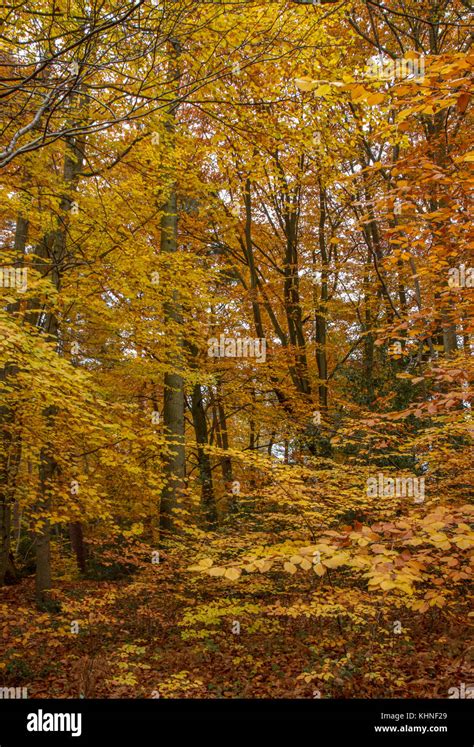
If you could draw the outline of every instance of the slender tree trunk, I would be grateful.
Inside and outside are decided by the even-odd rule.
[[[211,398],[213,409],[213,415],[216,433],[216,440],[220,449],[227,452],[229,448],[229,442],[227,426],[227,420],[224,406],[222,400],[221,384],[218,379],[216,387],[216,394],[211,388]],[[226,489],[230,489],[233,478],[232,462],[231,457],[226,455],[221,457],[220,461],[223,479]]]
[[[267,341],[261,313],[259,291],[262,296],[263,303],[278,336],[283,346],[287,347],[288,341],[274,313],[268,300],[265,296],[265,290],[259,280],[255,259],[252,235],[252,181],[247,177],[244,190],[245,222],[244,238],[240,240],[249,271],[250,281],[250,296],[256,334],[259,339],[265,340],[266,350],[266,360],[269,361],[269,352],[267,348]],[[279,386],[278,378],[271,374],[270,379],[278,400],[281,404],[285,403],[286,398]],[[291,374],[296,386],[298,382],[294,367],[291,367]]]
[[[17,575],[11,550],[11,515],[15,492],[15,483],[20,465],[21,453],[21,441],[19,433],[15,429],[15,412],[9,404],[5,403],[0,406],[0,537],[0,587],[6,582],[10,583],[16,579]],[[28,232],[28,222],[26,218],[18,216],[15,232],[14,245],[15,258],[18,265],[23,265]],[[17,367],[6,363],[0,370],[0,383],[6,384],[16,377]],[[8,304],[7,313],[12,313],[18,310],[19,303]]]
[[[303,328],[303,313],[300,299],[298,267],[298,218],[295,205],[293,200],[293,209],[284,215],[286,239],[286,248],[284,262],[284,290],[285,312],[288,329],[288,337],[295,355],[295,363],[293,379],[299,392],[306,395],[311,395],[311,388],[308,373],[305,338]]]
[[[264,329],[258,299],[258,279],[255,264],[252,237],[252,206],[251,183],[248,177],[245,184],[244,198],[245,206],[245,252],[250,275],[250,287],[252,308],[256,332],[260,339],[265,338]]]
[[[78,568],[82,573],[86,573],[86,561],[87,557],[86,550],[84,543],[83,530],[81,522],[77,521],[69,523],[69,535],[72,549],[75,554]]]
[[[316,358],[318,370],[319,386],[318,385],[319,400],[319,404],[323,417],[327,414],[328,400],[328,388],[327,381],[328,377],[327,354],[327,314],[328,292],[328,258],[326,246],[325,232],[326,214],[326,199],[324,190],[320,186],[320,208],[319,231],[319,246],[322,265],[321,292],[316,314]]]
[[[44,448],[41,453],[40,474],[40,487],[35,509],[37,520],[43,521],[41,528],[37,529],[35,539],[36,561],[35,591],[37,603],[42,606],[49,602],[49,592],[52,584],[51,565],[50,530],[51,497],[50,493],[56,465],[54,458]]]
[[[375,347],[374,343],[373,324],[372,318],[373,314],[373,296],[371,293],[370,274],[371,258],[369,253],[364,270],[364,278],[363,282],[364,288],[364,319],[363,330],[364,334],[363,351],[363,359],[364,383],[366,392],[367,404],[370,405],[373,401],[375,396],[373,375],[374,357],[374,351]]]
[[[14,483],[18,468],[20,457],[20,446],[17,436],[11,430],[14,424],[13,414],[8,407],[1,407],[0,412],[0,418],[2,422],[2,452],[0,456],[0,587],[6,582],[7,572],[11,563],[11,519],[15,488]],[[0,381],[7,379],[7,366],[0,373]]]
[[[200,384],[195,384],[192,395],[192,413],[197,445],[199,471],[201,484],[201,501],[202,509],[208,528],[211,529],[216,525],[218,518],[213,486],[212,475],[211,462],[209,454],[205,449],[208,445],[208,432],[206,416],[203,401],[203,396],[202,389]]]
[[[184,486],[185,474],[185,445],[184,441],[185,429],[184,409],[185,405],[183,376],[178,372],[183,360],[179,352],[168,360],[170,370],[164,375],[164,395],[163,424],[168,450],[164,465],[166,483],[161,494],[160,513],[160,528],[163,538],[175,529],[173,514],[179,503],[180,494]],[[161,224],[161,253],[177,253],[177,204],[175,187],[173,186],[167,202]],[[164,310],[165,322],[169,324],[176,334],[176,330],[182,323],[181,308],[177,290],[172,290],[170,299],[166,302]],[[177,340],[178,348],[182,348],[182,340]]]
[[[168,369],[164,377],[164,392],[163,425],[167,446],[167,452],[164,462],[165,484],[161,494],[160,511],[160,541],[163,545],[171,533],[176,531],[175,512],[179,507],[181,495],[185,484],[186,469],[185,456],[185,411],[184,380],[180,371],[183,364],[183,352],[184,342],[182,330],[182,309],[177,289],[172,289],[169,297],[164,306],[164,319],[176,341],[176,353],[170,354],[168,361]],[[178,252],[178,222],[176,185],[173,172],[174,168],[172,165],[167,174],[169,182],[169,192],[161,222],[161,233],[160,250],[162,254],[173,254]],[[166,127],[173,156],[175,145],[174,137],[176,112],[180,102],[172,101],[169,106]],[[178,61],[181,50],[178,42],[171,40],[172,49],[170,69],[174,80],[180,80],[180,71]]]
[[[6,483],[4,487],[2,484],[2,494],[0,497],[0,585],[5,585],[6,578],[10,555],[11,512],[11,505],[5,491]],[[0,479],[4,479],[5,475],[3,474]]]

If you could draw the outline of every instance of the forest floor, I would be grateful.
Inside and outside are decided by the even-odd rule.
[[[60,601],[61,611],[43,612],[35,608],[33,579],[2,590],[0,634],[3,649],[2,682],[5,687],[27,687],[28,697],[147,698],[165,697],[224,698],[410,697],[445,697],[452,682],[469,680],[465,655],[469,645],[462,615],[446,617],[438,610],[411,619],[409,636],[381,636],[380,610],[374,609],[374,618],[364,620],[365,609],[357,626],[336,616],[330,621],[302,615],[280,614],[282,607],[299,603],[315,594],[312,579],[292,580],[291,593],[284,590],[287,574],[279,578],[258,577],[259,589],[233,585],[224,590],[208,577],[193,579],[174,560],[119,581],[64,581],[57,586],[56,597]],[[344,595],[350,607],[350,593]]]

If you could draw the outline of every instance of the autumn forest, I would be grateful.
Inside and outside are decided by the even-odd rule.
[[[270,699],[474,698],[471,583],[473,570],[472,439],[474,255],[472,229],[472,5],[466,0],[3,0],[0,16],[0,690],[5,698]]]

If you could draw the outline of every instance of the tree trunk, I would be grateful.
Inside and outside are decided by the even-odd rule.
[[[52,446],[48,443],[41,448],[40,456],[38,496],[34,510],[42,522],[37,530],[35,539],[36,557],[36,597],[39,605],[43,606],[49,602],[49,591],[51,587],[50,540],[51,489],[57,465],[52,452]],[[60,291],[63,272],[63,263],[66,258],[66,234],[72,202],[71,196],[65,193],[61,200],[58,227],[46,235],[35,250],[36,258],[32,264],[44,277],[49,276],[56,291]],[[72,137],[67,139],[67,149],[64,162],[63,177],[65,187],[69,190],[77,187],[77,179],[82,166],[84,155],[84,144]],[[27,321],[33,326],[40,328],[51,343],[55,345],[58,354],[59,321],[53,312],[43,313],[36,311],[39,302],[33,300],[29,305],[29,310],[26,316]],[[58,407],[52,405],[43,412],[48,428],[52,428]]]
[[[82,574],[86,572],[86,563],[87,555],[84,541],[82,525],[79,521],[69,523],[69,535],[72,549],[75,554],[77,565]]]
[[[222,403],[220,399],[218,399],[217,408],[218,406],[218,415],[221,438],[222,438],[222,448],[227,452],[229,448],[229,445],[226,414]],[[233,482],[233,476],[232,461],[230,456],[225,456],[222,460],[222,472],[224,481]]]
[[[196,437],[198,457],[198,461],[201,486],[201,505],[208,529],[214,528],[217,523],[218,516],[213,487],[211,463],[209,454],[204,447],[208,446],[208,432],[206,416],[203,401],[202,389],[200,384],[195,384],[192,395],[192,414]]]
[[[160,513],[160,527],[162,540],[175,529],[173,513],[179,505],[180,494],[184,486],[185,472],[185,453],[184,438],[185,430],[184,409],[185,403],[183,378],[179,372],[179,368],[182,362],[179,352],[177,356],[170,356],[169,362],[170,370],[164,375],[164,397],[163,424],[167,445],[167,453],[164,464],[166,483],[161,494]],[[175,187],[173,185],[161,223],[161,253],[177,253],[177,204]],[[181,308],[177,290],[172,290],[170,300],[166,302],[164,310],[165,323],[169,323],[173,329],[182,323]],[[182,349],[182,340],[177,343]]]
[[[320,185],[320,208],[319,231],[319,246],[322,265],[321,292],[316,314],[316,358],[318,370],[319,386],[318,384],[319,404],[323,417],[327,415],[328,399],[328,388],[327,381],[328,377],[327,354],[326,348],[327,342],[327,322],[328,284],[328,260],[325,235],[326,211],[325,193]]]
[[[213,409],[213,421],[216,433],[216,440],[219,448],[227,452],[229,448],[229,443],[227,427],[227,421],[224,407],[222,400],[221,384],[218,379],[216,387],[216,394],[211,389],[211,398]],[[230,456],[223,455],[220,460],[222,475],[226,490],[230,489],[233,478],[232,461]]]
[[[1,440],[0,459],[0,586],[16,577],[11,548],[11,514],[15,491],[15,482],[20,464],[21,452],[21,442],[20,435],[14,431],[15,419],[15,412],[9,404],[1,404],[0,409],[0,436]],[[16,261],[19,265],[23,264],[28,232],[28,222],[23,216],[18,216],[15,232],[14,247]],[[6,384],[8,380],[14,378],[18,369],[8,363],[0,369],[0,383]],[[7,313],[12,313],[18,309],[18,303],[8,304]]]
[[[50,526],[51,499],[50,495],[51,485],[56,466],[54,458],[43,449],[41,454],[40,473],[40,489],[35,508],[37,516],[45,523],[36,531],[35,540],[36,562],[35,589],[37,602],[39,606],[47,605],[50,600],[49,594],[52,581],[51,571]]]
[[[177,289],[173,289],[164,306],[164,315],[165,325],[169,325],[172,335],[177,338],[177,353],[170,354],[168,360],[169,369],[164,375],[164,394],[163,425],[167,446],[167,451],[164,462],[165,485],[162,491],[160,506],[160,542],[163,544],[172,532],[176,531],[175,518],[174,514],[180,503],[181,494],[184,487],[186,471],[185,456],[185,425],[184,412],[185,406],[184,381],[180,372],[183,362],[182,310]],[[160,250],[162,254],[172,254],[178,252],[178,223],[176,186],[172,173],[168,173],[170,183],[168,199],[165,204],[161,224]],[[170,138],[170,146],[174,152],[175,117],[179,102],[172,101],[168,110],[168,119],[166,123],[166,129]],[[173,80],[177,81],[180,77],[178,60],[181,50],[178,42],[172,41],[171,73]]]

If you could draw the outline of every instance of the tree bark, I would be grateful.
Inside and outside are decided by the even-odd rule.
[[[66,234],[72,202],[69,191],[77,188],[78,175],[81,170],[84,156],[84,144],[73,137],[67,139],[67,148],[64,162],[63,177],[64,184],[67,190],[61,200],[58,227],[45,236],[35,251],[36,257],[33,265],[44,277],[49,276],[56,291],[60,291],[63,273],[63,265],[66,259],[70,262],[70,257],[66,257]],[[43,606],[49,602],[49,591],[51,587],[50,517],[51,513],[51,489],[57,465],[53,453],[52,446],[49,442],[42,447],[40,454],[39,477],[39,489],[34,511],[42,522],[36,533],[35,541],[36,555],[36,598],[39,605]],[[31,301],[26,318],[31,325],[41,329],[50,342],[55,346],[58,353],[59,321],[55,313],[51,311],[44,313],[37,311],[38,301]],[[52,429],[58,406],[50,406],[43,413],[48,428]]]
[[[325,192],[320,185],[320,208],[319,231],[319,246],[322,264],[321,291],[315,319],[316,325],[316,358],[318,370],[319,386],[318,384],[319,404],[323,417],[327,414],[328,402],[328,388],[327,381],[328,377],[327,354],[326,346],[327,344],[327,322],[328,284],[328,258],[326,246],[325,232],[326,214],[326,201]]]
[[[200,384],[195,384],[192,395],[192,413],[193,421],[196,437],[200,480],[201,484],[201,505],[204,517],[208,528],[213,529],[217,523],[218,518],[213,486],[211,462],[209,454],[205,449],[208,445],[208,432],[206,416],[203,401],[203,396],[202,389]]]
[[[171,356],[168,362],[170,369],[164,376],[164,396],[163,425],[168,449],[164,464],[164,471],[166,482],[161,494],[160,517],[161,540],[165,540],[166,536],[175,530],[175,524],[173,514],[179,505],[180,494],[184,486],[185,474],[185,451],[184,438],[185,430],[184,409],[185,405],[183,376],[179,373],[179,368],[182,363],[182,357],[179,352],[178,355]],[[161,253],[177,253],[177,208],[176,191],[173,184],[161,223]],[[173,289],[164,309],[165,324],[170,324],[176,334],[176,326],[182,324],[181,307],[177,290]],[[178,346],[182,349],[182,340],[178,340]]]
[[[186,471],[185,456],[185,426],[184,411],[185,407],[184,380],[181,372],[183,361],[182,309],[177,288],[172,291],[164,305],[164,320],[171,330],[173,337],[177,337],[177,352],[169,355],[168,362],[168,369],[164,377],[164,395],[163,424],[167,447],[164,463],[165,484],[161,494],[160,511],[160,543],[165,544],[171,533],[176,531],[175,512],[179,506],[182,491],[184,487]],[[168,196],[161,221],[161,233],[160,250],[162,254],[175,254],[178,250],[178,222],[176,185],[173,173],[168,173],[170,183]],[[174,151],[174,137],[176,113],[179,103],[172,100],[168,110],[168,119],[165,126],[170,139],[170,147]],[[178,59],[181,51],[178,43],[172,41],[171,73],[174,80],[179,80],[180,74]]]
[[[15,412],[9,404],[5,403],[0,406],[0,426],[1,440],[0,463],[0,586],[13,580],[16,576],[11,549],[11,515],[15,492],[15,483],[21,459],[21,437],[15,430]],[[14,243],[14,251],[17,264],[23,264],[28,232],[28,220],[22,216],[18,216],[16,225]],[[17,372],[17,367],[8,363],[0,369],[0,383],[6,384],[14,378]],[[7,313],[12,313],[17,310],[19,305],[16,303],[7,305]]]
[[[72,549],[75,554],[77,565],[82,574],[86,572],[86,563],[87,557],[86,548],[84,543],[83,530],[81,522],[78,521],[69,523],[69,535]]]

